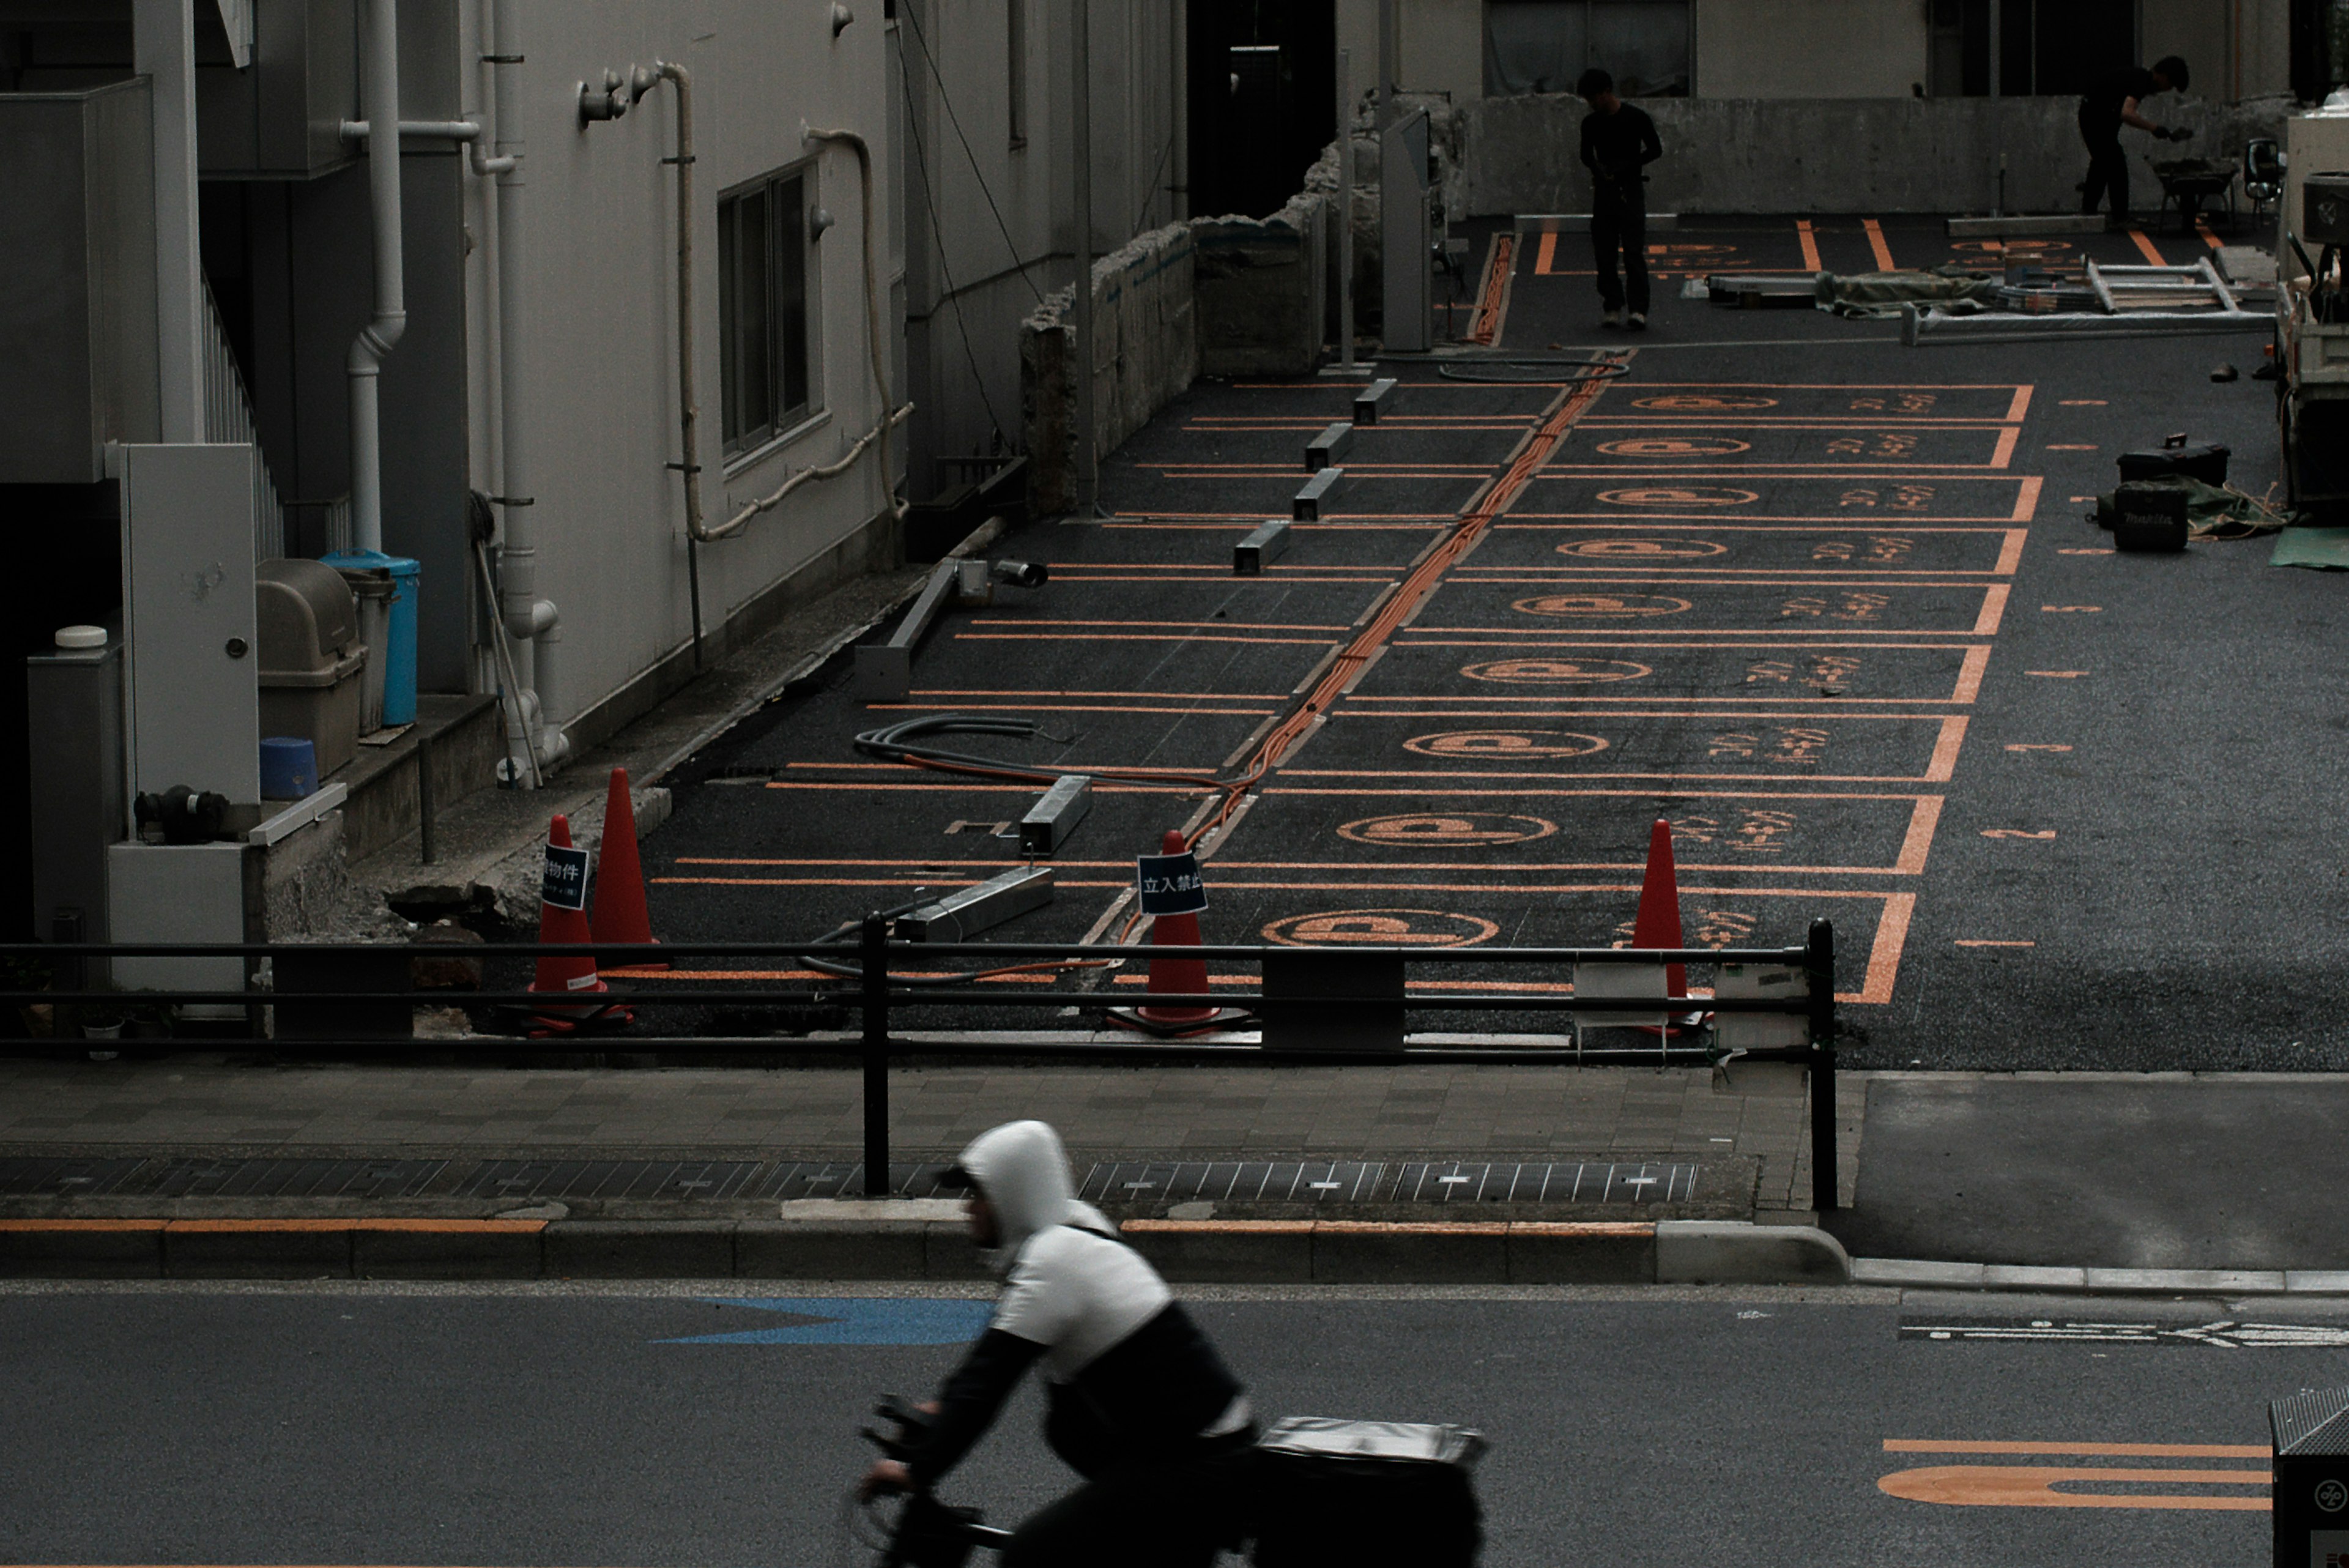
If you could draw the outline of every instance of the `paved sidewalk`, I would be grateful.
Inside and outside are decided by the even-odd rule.
[[[1284,1156],[1328,1158],[1663,1158],[1742,1168],[1754,1210],[1805,1210],[1811,1205],[1807,1100],[1775,1085],[1717,1085],[1705,1069],[1431,1066],[1384,1068],[906,1068],[890,1074],[894,1158],[946,1158],[987,1127],[1029,1116],[1054,1122],[1078,1159]],[[357,1158],[531,1156],[852,1159],[862,1154],[861,1075],[842,1069],[510,1070],[356,1066],[255,1068],[193,1056],[148,1063],[0,1062],[0,1156],[197,1153],[223,1157],[344,1155]],[[1840,1187],[1847,1202],[1856,1179],[1866,1084],[1847,1075],[1841,1093]]]

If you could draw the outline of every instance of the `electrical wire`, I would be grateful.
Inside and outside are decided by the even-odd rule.
[[[938,99],[971,166],[975,181],[1009,247],[1012,263],[1040,305],[1045,297],[1020,261],[1019,247],[1012,236],[952,105],[951,99],[930,50],[918,16],[919,5],[906,5],[902,13],[910,23],[926,66],[937,88]],[[903,53],[899,58],[903,71]]]
[[[933,234],[936,238],[938,270],[946,285],[945,303],[950,303],[973,379],[999,442],[1003,439],[1003,424],[993,405],[975,354],[960,295],[955,288],[946,257],[943,227],[931,182],[928,178],[925,149],[913,115],[906,116],[906,126],[916,154],[926,209],[929,212]],[[912,84],[900,49],[898,66],[909,98]]]

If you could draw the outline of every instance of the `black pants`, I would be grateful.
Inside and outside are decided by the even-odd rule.
[[[1628,282],[1628,308],[1632,312],[1645,316],[1651,306],[1650,284],[1646,267],[1644,187],[1635,181],[1619,183],[1595,182],[1590,227],[1599,290],[1605,307],[1611,312],[1627,307],[1626,278]],[[1624,279],[1619,279],[1617,252],[1620,251]]]
[[[1233,1548],[1250,1532],[1254,1506],[1252,1449],[1242,1446],[1209,1457],[1114,1472],[1095,1478],[1022,1522],[1001,1552],[999,1568],[1208,1568],[1219,1549]]]
[[[2119,122],[2093,121],[2084,115],[2078,123],[2090,156],[2089,169],[2083,189],[2082,213],[2095,213],[2106,190],[2111,193],[2111,214],[2117,219],[2129,214],[2129,179],[2127,157],[2118,140]]]

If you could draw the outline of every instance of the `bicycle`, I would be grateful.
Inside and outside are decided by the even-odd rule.
[[[1253,1568],[1472,1568],[1483,1541],[1481,1511],[1473,1488],[1472,1470],[1488,1445],[1479,1431],[1454,1426],[1290,1417],[1274,1425],[1251,1449],[1257,1472],[1242,1532]],[[1014,1532],[986,1524],[982,1509],[949,1505],[926,1490],[905,1495],[884,1541],[860,1542],[876,1551],[877,1568],[963,1568],[976,1550],[1001,1551]],[[908,1461],[930,1428],[932,1415],[897,1395],[884,1395],[873,1412],[895,1430],[862,1428],[860,1434],[893,1460]]]

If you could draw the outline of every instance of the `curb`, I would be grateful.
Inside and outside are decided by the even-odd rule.
[[[75,1279],[701,1279],[973,1281],[988,1277],[961,1223],[925,1210],[885,1219],[842,1203],[830,1211],[774,1220],[679,1221],[349,1219],[284,1220],[64,1219],[0,1220],[0,1277]],[[1854,1268],[1838,1241],[1816,1228],[1717,1221],[1597,1222],[1429,1222],[1135,1220],[1122,1233],[1171,1281],[1181,1282],[1469,1284],[1849,1283]]]
[[[1916,1289],[2060,1293],[2076,1294],[2349,1294],[2349,1271],[2241,1270],[2183,1270],[2013,1265],[1862,1258],[1851,1261],[1851,1277],[1854,1283]]]

